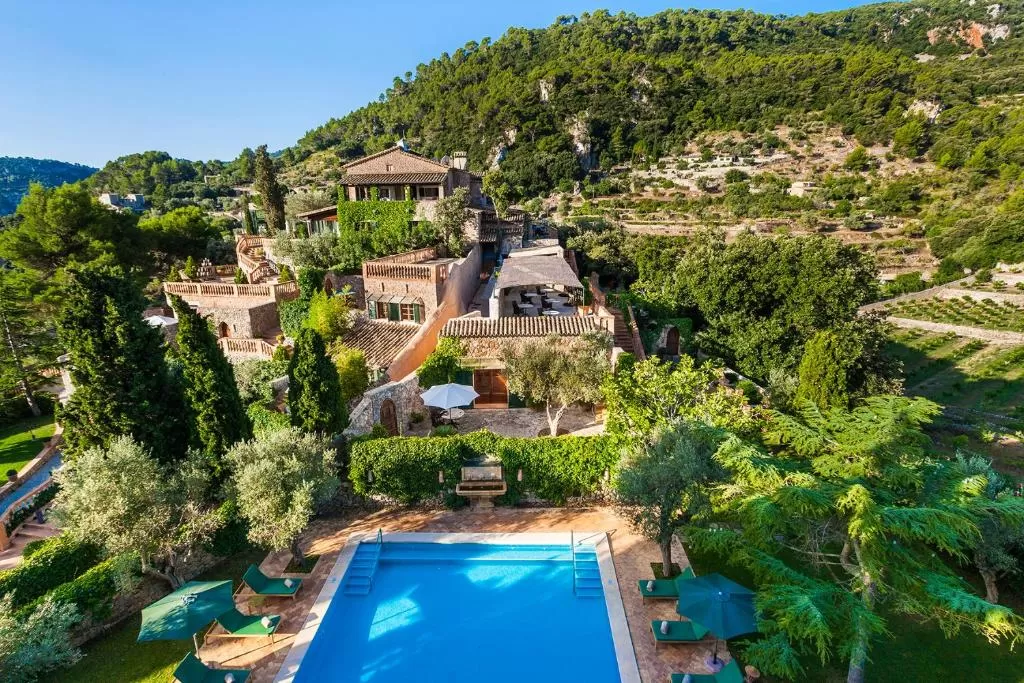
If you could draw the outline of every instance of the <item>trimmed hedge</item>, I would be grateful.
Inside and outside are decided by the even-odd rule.
[[[356,492],[362,495],[378,494],[387,496],[405,504],[438,497],[445,490],[453,489],[460,476],[460,469],[465,461],[487,455],[496,456],[504,466],[508,493],[496,502],[514,505],[527,491],[560,505],[568,499],[595,493],[600,490],[606,472],[616,469],[620,458],[620,446],[612,436],[511,438],[498,436],[486,431],[469,434],[444,437],[398,437],[358,441],[351,445],[349,476]],[[442,485],[438,480],[438,471],[443,471],[446,483]],[[518,481],[517,473],[521,467],[524,481]]]
[[[102,556],[100,547],[94,544],[75,540],[65,535],[50,538],[28,558],[15,568],[0,573],[0,595],[12,594],[13,606],[17,608],[30,603],[59,586],[75,579],[85,573],[100,562]]]
[[[139,557],[132,552],[112,557],[96,565],[73,580],[63,583],[19,610],[18,614],[26,616],[39,604],[50,597],[55,601],[76,605],[80,612],[96,620],[103,620],[111,614],[114,598],[119,594],[128,590],[139,574]]]

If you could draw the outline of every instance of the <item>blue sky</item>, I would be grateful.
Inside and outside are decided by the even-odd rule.
[[[560,14],[578,14],[598,8],[649,15],[667,7],[666,0],[515,0],[511,2],[438,0],[176,0],[35,0],[3,2],[0,34],[0,156],[35,156],[99,165],[126,153],[155,149],[189,159],[232,158],[244,147],[265,143],[275,150],[294,143],[304,132],[376,98],[397,76],[441,53],[486,36],[496,39],[510,26],[544,27]],[[843,0],[780,2],[776,0],[720,0],[691,6],[729,8],[742,6],[764,12],[794,14],[853,6],[860,3]]]

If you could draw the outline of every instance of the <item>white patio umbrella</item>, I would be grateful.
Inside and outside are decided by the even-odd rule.
[[[424,404],[428,406],[441,408],[449,412],[449,420],[451,420],[450,410],[456,407],[469,404],[480,395],[470,386],[450,383],[442,385],[437,385],[428,389],[421,394]]]

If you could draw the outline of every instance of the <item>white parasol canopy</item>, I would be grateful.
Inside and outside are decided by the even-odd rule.
[[[442,385],[436,385],[424,391],[421,395],[425,405],[440,408],[447,410],[472,403],[479,395],[471,386],[450,383]]]

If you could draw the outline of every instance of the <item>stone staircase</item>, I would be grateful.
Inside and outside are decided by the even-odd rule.
[[[614,322],[614,345],[622,349],[628,353],[635,353],[635,346],[633,342],[633,336],[622,312],[617,309],[609,309],[613,312]]]
[[[265,237],[250,235],[239,235],[236,242],[236,254],[239,265],[242,269],[251,284],[260,284],[274,279],[279,275],[279,271],[275,263],[267,257],[267,247],[270,239]]]

